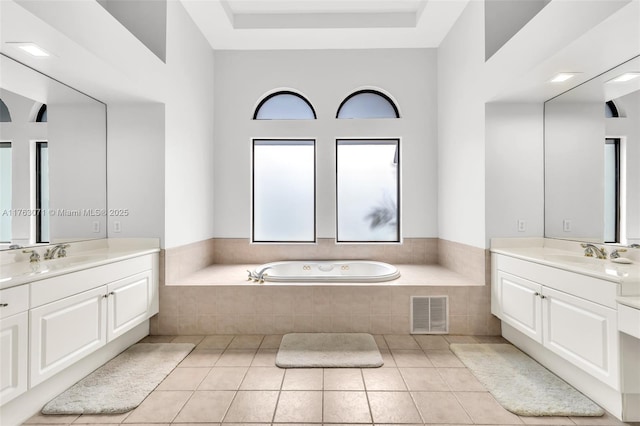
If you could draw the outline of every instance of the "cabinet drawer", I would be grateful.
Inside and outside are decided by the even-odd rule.
[[[640,310],[625,305],[619,304],[618,307],[618,328],[620,331],[640,339]]]
[[[63,275],[31,283],[31,308],[37,307],[90,289],[95,288],[120,279],[123,277],[130,276],[140,272],[152,269],[154,263],[152,254],[116,262]]]
[[[0,291],[0,318],[5,318],[21,312],[27,311],[29,308],[29,285],[22,285],[6,289]]]

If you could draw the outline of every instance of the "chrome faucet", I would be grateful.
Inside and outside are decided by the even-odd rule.
[[[607,259],[607,254],[608,254],[605,248],[599,248],[596,246],[590,243],[583,243],[582,242],[581,247],[585,249],[584,255],[587,257],[593,257],[594,255],[599,259]]]
[[[30,263],[36,263],[40,261],[40,255],[34,249],[30,250],[25,250],[27,249],[23,250],[23,253],[30,253]]]
[[[622,253],[628,251],[625,249],[614,249],[610,255],[611,260],[612,259],[615,259],[620,257],[620,254],[618,253]]]
[[[58,255],[57,258],[66,257],[66,249],[71,245],[67,244],[59,244],[51,248],[47,249],[44,255],[44,259],[46,260],[50,260],[55,258],[55,257],[56,251]]]
[[[264,283],[265,279],[266,275],[267,276],[266,272],[267,270],[272,268],[271,266],[261,269],[260,271],[254,272],[247,270],[248,274],[248,280],[251,281],[251,280],[256,281],[260,283]]]

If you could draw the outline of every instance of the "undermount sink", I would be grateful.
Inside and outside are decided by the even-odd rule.
[[[561,254],[549,254],[544,257],[550,261],[561,262],[565,262],[581,264],[591,264],[597,262],[606,261],[603,259],[598,259],[593,257],[589,257],[581,255]]]

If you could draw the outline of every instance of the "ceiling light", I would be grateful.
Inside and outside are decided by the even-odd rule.
[[[608,81],[609,82],[617,83],[626,82],[636,78],[640,77],[640,72],[628,72]]]
[[[50,53],[45,50],[39,46],[35,43],[29,42],[7,42],[7,44],[11,44],[35,57],[47,57],[51,56]]]
[[[558,73],[551,81],[551,82],[556,83],[564,82],[572,78],[579,73],[569,73],[563,72],[565,73]]]

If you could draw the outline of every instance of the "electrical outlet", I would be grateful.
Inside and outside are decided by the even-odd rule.
[[[520,232],[525,232],[526,230],[526,221],[522,219],[519,219],[517,222],[517,231]]]
[[[121,231],[121,222],[119,221],[114,221],[114,232],[116,233],[120,233]]]
[[[94,221],[92,224],[92,229],[94,233],[99,233],[100,231],[100,222],[98,221]]]
[[[564,220],[563,221],[563,231],[566,232],[571,232],[572,230],[572,224],[571,220],[567,219],[566,219]]]

